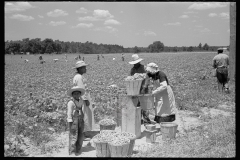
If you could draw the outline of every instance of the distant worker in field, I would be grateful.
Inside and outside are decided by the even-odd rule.
[[[229,92],[228,82],[229,80],[228,74],[229,60],[229,56],[223,53],[223,48],[220,48],[216,51],[218,51],[218,55],[217,55],[213,58],[212,65],[214,69],[215,67],[216,71],[216,75],[218,84],[218,90],[219,92],[223,92],[225,90],[227,92]]]
[[[131,61],[128,63],[134,65],[130,72],[131,77],[132,76],[136,73],[146,73],[146,71],[144,65],[143,66],[140,62],[144,59],[140,58],[139,58],[138,54],[133,54],[132,57],[132,61]],[[147,111],[146,111],[142,109],[141,112],[142,117],[142,121],[144,125],[146,124],[150,124],[152,123],[148,116]],[[140,106],[140,101],[137,99],[138,101],[137,106]],[[135,99],[138,98],[134,96],[131,98]],[[144,84],[145,82],[146,81],[141,82]],[[142,92],[142,87],[140,89]]]
[[[147,73],[147,77],[151,78],[153,81],[153,88],[157,88],[156,89],[152,91],[152,96],[153,94],[155,98],[156,110],[156,114],[154,120],[155,121],[158,123],[165,122],[171,122],[175,120],[175,115],[177,111],[177,109],[175,103],[175,98],[172,90],[169,84],[168,78],[167,77],[165,73],[159,70],[158,66],[154,63],[148,63],[146,69]],[[149,83],[149,80],[148,82],[145,83]]]
[[[75,151],[75,154],[79,154],[82,147],[84,137],[83,133],[84,127],[84,121],[83,106],[84,102],[81,96],[83,96],[85,92],[84,86],[75,86],[68,90],[67,95],[73,98],[67,103],[67,119],[69,130],[69,144],[68,151],[70,156],[71,154],[71,153]]]
[[[101,59],[100,58],[99,54],[98,56],[97,54],[97,60]]]
[[[73,85],[76,86],[85,86],[85,92],[84,96],[82,96],[83,101],[84,101],[83,105],[84,121],[84,134],[85,138],[88,138],[89,136],[89,132],[93,130],[92,129],[94,124],[94,117],[93,113],[92,102],[89,90],[87,84],[87,80],[84,76],[87,70],[86,67],[87,66],[89,65],[84,62],[85,61],[77,61],[75,67],[73,68],[77,70],[77,72],[73,79]]]
[[[122,52],[122,61],[124,61],[124,54]]]
[[[84,57],[83,56],[82,61],[84,61]]]
[[[81,60],[81,56],[79,54],[79,60]]]
[[[104,58],[104,57],[101,53],[101,57]]]
[[[40,61],[43,60],[42,56],[39,56],[39,59]]]

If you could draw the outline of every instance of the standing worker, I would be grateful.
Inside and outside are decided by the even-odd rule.
[[[69,90],[68,91],[67,95],[73,98],[67,104],[67,120],[69,128],[69,145],[68,149],[69,153],[70,156],[72,152],[75,152],[75,155],[79,154],[81,150],[83,142],[84,119],[84,115],[82,110],[83,104],[84,103],[82,98],[80,97],[84,95],[85,91],[84,86],[75,86]]]
[[[144,65],[143,66],[140,62],[144,59],[140,58],[139,58],[138,54],[133,54],[132,57],[133,61],[131,61],[128,63],[134,65],[130,72],[131,77],[132,76],[136,73],[146,73],[146,71]],[[151,124],[151,121],[148,116],[146,111],[142,109],[141,108],[142,121],[144,125],[147,124]],[[140,106],[140,102],[137,98],[138,101],[137,106]],[[142,86],[140,89],[141,92],[143,92],[142,90]],[[138,97],[133,97],[131,98],[135,99]],[[146,82],[144,81],[141,83],[143,84]]]
[[[124,61],[124,54],[122,52],[122,61]]]
[[[219,92],[223,92],[225,88],[226,93],[227,92],[229,92],[228,82],[229,80],[228,74],[229,60],[229,56],[223,53],[223,48],[220,48],[216,51],[218,51],[218,55],[216,55],[213,59],[212,64],[213,68],[217,69],[216,70],[216,74],[218,85],[218,90]]]
[[[87,70],[86,69],[87,64],[83,61],[77,61],[75,67],[73,68],[77,70],[77,72],[75,76],[74,75],[73,82],[74,86],[85,86],[85,93],[82,97],[83,101],[84,101],[83,105],[84,121],[84,129],[83,133],[86,139],[87,138],[89,137],[89,131],[93,131],[92,130],[94,123],[94,116],[92,106],[92,102],[89,91],[87,84],[87,79],[82,75],[85,74]]]
[[[175,103],[175,98],[172,90],[169,84],[168,78],[167,77],[165,73],[159,70],[158,66],[154,63],[148,63],[146,69],[147,73],[147,77],[151,78],[153,81],[153,85],[155,89],[151,93],[155,96],[156,110],[157,111],[154,120],[155,121],[158,123],[165,122],[171,122],[175,120],[175,115],[177,111],[177,109]]]
[[[97,54],[97,60],[101,59],[100,58],[99,54],[98,56]]]

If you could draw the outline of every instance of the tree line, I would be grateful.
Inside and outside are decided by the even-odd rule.
[[[51,38],[47,38],[41,41],[41,39],[39,38],[31,39],[27,38],[23,38],[25,39],[14,41],[6,41],[5,44],[5,54],[28,54],[26,53],[35,54],[49,54],[53,53],[57,54],[66,53],[74,53],[91,54],[95,54],[118,53],[141,53],[139,52],[148,53],[170,52],[189,51],[189,52],[196,51],[216,51],[219,46],[210,46],[206,43],[202,46],[201,42],[198,46],[188,46],[190,47],[184,46],[180,47],[174,46],[175,47],[164,46],[164,44],[160,41],[156,41],[151,44],[147,47],[136,47],[138,46],[125,48],[124,47],[119,45],[103,44],[98,44],[90,42],[80,43],[82,42],[66,42],[57,40],[53,41]]]

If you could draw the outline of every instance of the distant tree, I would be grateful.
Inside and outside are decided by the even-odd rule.
[[[189,47],[188,47],[187,51],[193,52],[191,51],[193,51],[193,47],[191,46]]]
[[[198,47],[200,51],[202,48],[202,44],[200,43]]]
[[[151,53],[152,52],[159,52],[164,50],[164,44],[163,43],[159,41],[155,41],[155,43],[154,41],[152,45],[151,43],[148,47]]]
[[[205,50],[208,50],[209,48],[209,46],[206,42],[202,48]]]
[[[136,45],[134,48],[134,53],[138,53],[140,51],[138,47]]]
[[[54,52],[52,44],[48,44],[48,46],[46,48],[45,53],[49,53],[49,54],[53,52]]]

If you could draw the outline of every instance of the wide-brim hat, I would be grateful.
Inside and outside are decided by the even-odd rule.
[[[133,54],[132,57],[133,61],[130,61],[129,64],[136,64],[143,60],[142,58],[138,58],[140,57],[136,54]]]
[[[216,50],[223,50],[223,48],[219,48]]]
[[[147,63],[146,70],[146,71],[154,74],[155,73],[159,71],[158,65],[157,65],[154,63],[149,63],[148,65]]]
[[[67,95],[71,97],[72,97],[72,93],[75,91],[80,91],[81,92],[81,96],[83,96],[85,92],[85,91],[84,87],[79,86],[75,86],[73,87],[67,91]]]
[[[84,62],[85,61],[79,60],[81,61],[77,61],[75,65],[76,66],[72,68],[74,69],[78,68],[89,65]]]

